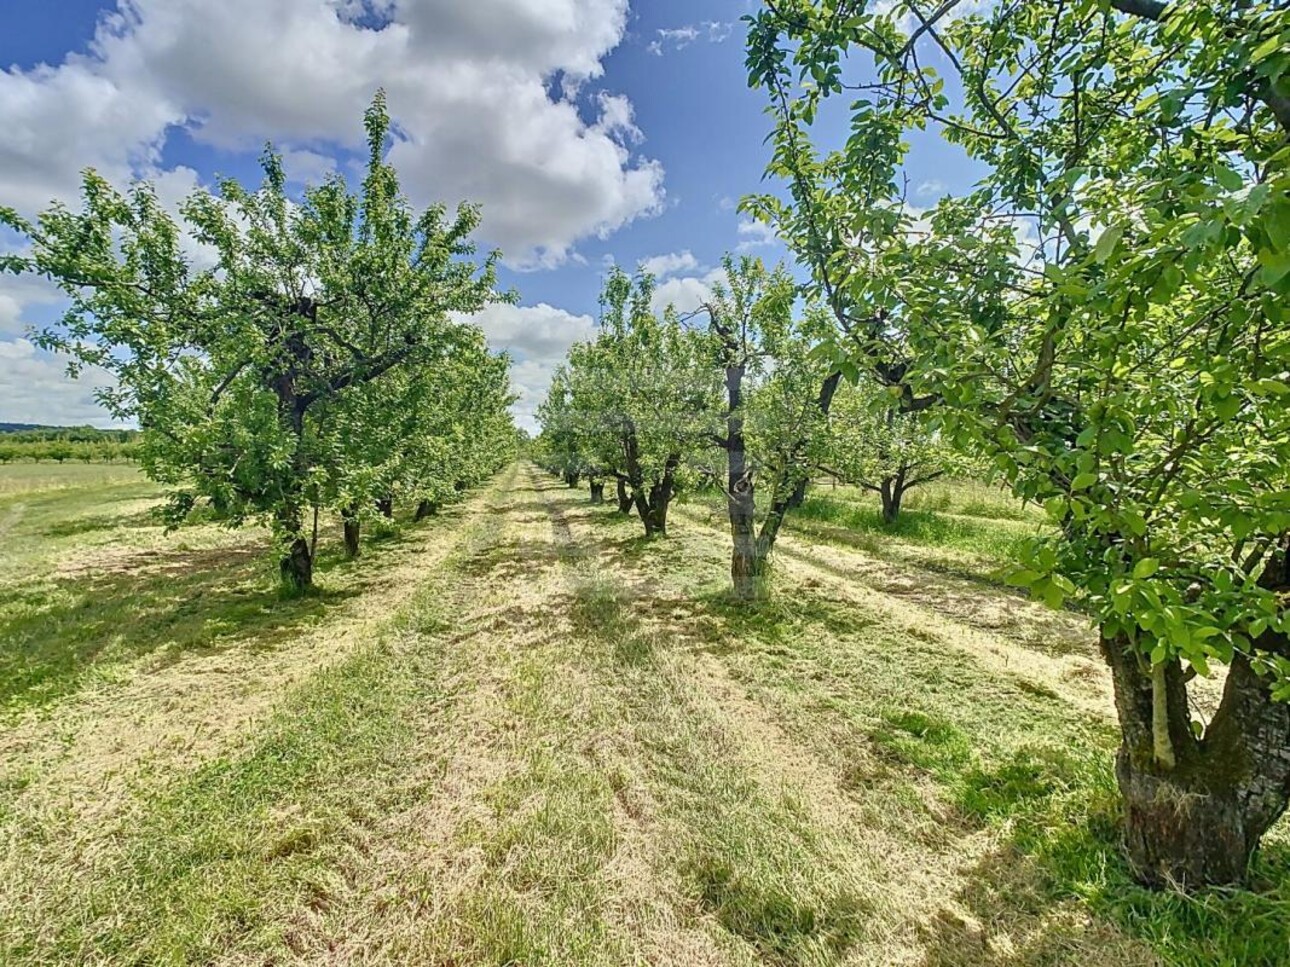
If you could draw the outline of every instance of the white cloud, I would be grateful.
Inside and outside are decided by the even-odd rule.
[[[0,341],[0,421],[63,425],[91,424],[104,427],[114,425],[95,398],[95,391],[112,385],[112,377],[104,370],[93,368],[84,369],[75,381],[66,375],[66,360],[41,351],[25,338]]]
[[[27,315],[27,310],[38,305],[50,305],[62,301],[62,294],[53,284],[38,276],[17,276],[0,274],[0,338],[24,334],[31,320]]]
[[[295,178],[321,172],[326,151],[361,145],[361,114],[377,87],[385,86],[399,135],[391,155],[414,202],[470,200],[485,205],[483,235],[521,263],[550,264],[568,259],[578,238],[604,235],[660,208],[663,198],[661,165],[630,150],[641,138],[626,97],[601,94],[596,119],[584,121],[574,104],[548,93],[548,80],[559,75],[567,91],[602,74],[602,58],[623,39],[628,0],[273,0],[119,0],[119,10],[103,18],[87,54],[72,54],[59,66],[0,72],[0,197],[27,212],[74,193],[80,168],[93,164],[118,183],[155,169],[170,128],[184,124],[193,139],[227,149],[252,149],[269,137],[288,150]]]
[[[594,338],[595,322],[589,315],[576,315],[542,302],[533,306],[492,305],[473,317],[473,321],[481,327],[492,349],[509,351],[513,357],[511,372],[512,388],[519,398],[512,408],[518,424],[530,430],[536,429],[535,410],[545,396],[555,369],[574,343]]]
[[[666,50],[682,50],[701,38],[711,43],[722,43],[732,34],[734,23],[724,21],[705,21],[695,24],[689,24],[674,28],[663,28],[656,30],[656,37],[647,46],[647,50],[657,56],[662,56]]]
[[[655,312],[662,312],[669,304],[681,315],[693,312],[713,297],[712,286],[725,283],[726,277],[724,269],[718,268],[700,276],[675,277],[666,280],[655,289],[651,303]]]
[[[923,197],[930,196],[936,196],[944,194],[947,189],[946,183],[938,179],[931,179],[921,182],[916,189],[916,194]]]
[[[574,248],[583,237],[603,237],[664,205],[663,167],[636,150],[644,138],[628,97],[606,91],[587,96],[593,112],[588,118],[571,99],[603,73],[603,59],[625,36],[627,0],[225,0],[117,0],[117,10],[102,16],[91,45],[57,65],[0,71],[0,202],[32,215],[54,199],[74,201],[83,167],[92,166],[118,185],[140,176],[153,180],[163,202],[171,208],[200,181],[193,169],[161,166],[166,139],[181,126],[193,140],[229,151],[256,150],[266,138],[276,141],[293,182],[318,181],[338,164],[338,155],[362,147],[362,114],[378,87],[385,87],[396,131],[390,154],[414,203],[476,201],[484,206],[481,240],[502,247],[512,267],[534,268],[581,260]],[[0,337],[22,333],[32,305],[57,299],[39,280],[0,278]],[[56,385],[62,369],[42,356],[0,358],[0,380],[11,381],[18,365],[40,368],[42,387]],[[54,422],[59,411],[93,410],[79,384],[64,384],[76,405],[55,402],[29,418]],[[197,265],[209,264],[210,252],[188,239],[185,249]],[[22,406],[41,406],[38,395],[24,395]]]
[[[592,338],[595,330],[595,322],[589,315],[576,315],[542,302],[532,306],[519,306],[501,303],[492,305],[475,315],[472,320],[484,331],[492,348],[509,350],[526,358],[563,358],[570,346],[576,342]]]
[[[778,241],[778,237],[772,227],[766,223],[750,219],[741,219],[738,224],[737,229],[739,240],[737,247],[739,251],[745,251],[774,244]]]
[[[684,251],[658,255],[643,260],[640,264],[640,269],[660,280],[680,272],[690,271],[698,267],[698,261],[688,249]]]
[[[282,152],[283,168],[287,178],[292,182],[299,184],[318,185],[336,172],[338,166],[335,158],[327,155],[305,149],[287,149]]]

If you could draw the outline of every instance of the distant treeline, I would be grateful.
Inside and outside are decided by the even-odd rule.
[[[67,461],[104,462],[135,459],[137,454],[139,430],[103,430],[88,426],[74,427],[46,427],[17,424],[0,424],[0,463],[28,460],[38,462],[47,460],[62,463]]]

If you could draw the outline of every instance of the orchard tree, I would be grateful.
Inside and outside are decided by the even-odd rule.
[[[753,19],[748,64],[778,112],[777,144],[805,144],[822,99],[863,89],[832,184],[889,175],[861,146],[882,141],[900,154],[906,131],[929,129],[956,146],[986,173],[967,196],[946,199],[917,227],[906,217],[898,245],[856,251],[846,228],[854,213],[844,192],[794,193],[791,219],[824,227],[814,268],[864,264],[851,281],[898,321],[907,350],[904,399],[928,399],[947,432],[992,456],[1019,496],[1044,503],[1056,535],[1035,545],[1013,579],[1053,605],[1074,596],[1094,615],[1114,685],[1122,739],[1117,758],[1128,858],[1143,883],[1192,887],[1241,882],[1262,836],[1290,801],[1290,338],[1286,304],[1290,289],[1290,99],[1290,13],[1283,4],[1208,0],[1020,0],[956,18],[955,3],[900,2],[880,8],[857,0],[775,0]],[[1190,698],[1189,683],[1228,665],[1220,706],[1207,722]],[[856,345],[855,362],[872,366],[874,347]],[[934,57],[951,71],[944,79],[926,64]]]
[[[590,431],[600,415],[590,416],[575,410],[572,385],[573,373],[563,364],[555,372],[547,396],[538,408],[537,417],[542,426],[541,451],[547,469],[562,478],[569,487],[575,486],[583,476],[588,478],[592,501],[598,503],[603,500],[604,477],[623,470],[618,465],[622,460],[616,453],[618,439],[611,434],[598,434]],[[625,476],[619,476],[619,494],[626,494]],[[624,505],[620,500],[620,510],[626,512],[631,510],[630,500]]]
[[[347,457],[332,472],[333,488],[326,502],[336,508],[342,517],[347,556],[357,556],[362,523],[375,515],[386,516],[398,500],[411,503],[418,522],[459,498],[463,492],[488,478],[514,456],[515,429],[507,408],[514,399],[509,388],[509,361],[505,355],[490,352],[479,329],[462,325],[452,335],[453,347],[439,366],[403,370],[341,398],[326,421],[335,437],[349,445],[336,445],[331,450]]]
[[[218,194],[196,191],[182,206],[183,227],[166,211],[147,183],[121,194],[91,170],[85,174],[81,212],[57,204],[31,223],[10,210],[0,210],[0,222],[29,240],[29,253],[3,256],[3,269],[42,275],[58,283],[72,303],[61,324],[38,335],[42,347],[70,353],[78,366],[100,365],[116,376],[116,385],[99,396],[117,419],[135,419],[144,430],[143,465],[154,478],[179,488],[173,506],[180,513],[200,497],[211,499],[233,525],[251,517],[269,519],[282,554],[281,571],[285,584],[302,590],[312,584],[312,558],[304,514],[328,490],[327,469],[347,462],[350,441],[331,434],[318,422],[334,401],[403,370],[440,366],[451,356],[459,327],[449,313],[477,311],[495,298],[492,257],[477,265],[469,237],[479,218],[477,209],[463,205],[451,220],[438,205],[418,215],[410,209],[383,154],[390,122],[380,93],[365,116],[370,157],[360,193],[353,195],[338,174],[294,202],[287,196],[281,158],[269,150],[263,157],[265,179],[258,191],[224,180]],[[187,253],[185,233],[204,248],[212,264],[200,268]]]
[[[567,366],[568,422],[565,427],[575,434],[577,451],[597,469],[610,472],[621,482],[649,537],[666,535],[668,511],[690,457],[699,449],[706,429],[705,416],[714,406],[716,379],[706,361],[703,334],[684,328],[672,310],[659,315],[652,309],[653,279],[644,274],[635,281],[616,268],[607,279],[601,301],[600,331],[595,340],[571,347]]]
[[[854,385],[844,383],[835,397],[825,425],[812,447],[812,464],[840,480],[879,495],[883,522],[889,525],[897,521],[905,495],[914,488],[969,468],[969,462],[946,440],[946,435],[932,426],[927,411],[904,412],[888,389],[877,385],[871,378],[863,377]]]
[[[732,538],[731,577],[735,596],[749,600],[765,597],[768,562],[781,526],[809,470],[809,451],[814,435],[819,432],[842,375],[815,350],[833,326],[826,312],[813,307],[800,317],[793,315],[797,286],[782,268],[770,273],[757,258],[724,259],[726,282],[714,286],[712,296],[696,314],[707,318],[707,361],[724,384],[724,404],[708,437],[723,452],[725,476],[724,490]],[[765,496],[759,509],[758,485]]]

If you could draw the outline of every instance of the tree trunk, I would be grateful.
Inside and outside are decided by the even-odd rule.
[[[1124,640],[1103,640],[1102,649],[1112,673],[1122,738],[1116,762],[1117,779],[1123,798],[1125,848],[1135,876],[1147,886],[1190,888],[1241,885],[1263,834],[1281,816],[1290,800],[1290,704],[1273,700],[1266,682],[1257,675],[1247,658],[1238,652],[1230,668],[1220,706],[1202,739],[1192,734],[1182,667],[1175,660],[1152,670]],[[1285,654],[1286,638],[1265,632],[1255,646]]]
[[[380,514],[387,519],[393,519],[394,513],[393,505],[394,503],[392,495],[386,495],[376,499],[376,506]]]
[[[343,532],[346,558],[351,560],[358,557],[360,553],[360,544],[361,522],[355,507],[349,506],[342,509]]]
[[[625,480],[620,477],[617,480],[617,509],[619,513],[626,514],[630,512],[632,508],[632,499]]]
[[[680,454],[668,454],[660,481],[652,486],[646,491],[643,485],[633,486],[636,506],[644,527],[646,538],[667,536],[667,518],[671,500],[674,495],[674,486],[675,474],[680,462]]]
[[[732,485],[728,512],[732,537],[731,577],[735,596],[741,600],[757,600],[766,597],[766,557],[756,536],[754,489],[750,479],[741,478]],[[735,462],[735,455],[732,451],[731,458],[732,467]],[[739,457],[744,458],[741,450]]]
[[[883,479],[879,489],[881,500],[882,523],[889,526],[894,524],[898,519],[904,494],[907,490],[905,470],[902,468],[896,475]]]
[[[733,589],[736,598],[747,601],[762,599],[766,596],[766,550],[758,539],[756,529],[755,482],[752,470],[747,465],[746,445],[742,412],[742,384],[745,368],[739,365],[726,367],[726,382],[728,402],[726,450],[727,454],[727,508],[732,537],[731,574]]]
[[[563,476],[565,483],[570,488],[576,487],[581,475],[575,472],[566,471]]]
[[[801,507],[804,502],[807,491],[810,481],[809,477],[804,477],[797,484],[789,498],[786,505],[788,509],[796,509]]]
[[[302,534],[291,540],[287,555],[280,560],[280,569],[282,581],[291,591],[305,591],[312,587],[312,568],[313,562],[310,554],[308,541]]]
[[[593,504],[604,504],[604,495],[605,485],[603,481],[598,482],[592,482],[590,485],[590,499]]]
[[[431,501],[423,499],[417,505],[414,515],[414,521],[418,522],[422,521],[428,517],[436,514],[438,509],[436,504]]]

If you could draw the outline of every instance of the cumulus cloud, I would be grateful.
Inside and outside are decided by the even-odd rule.
[[[595,332],[595,322],[589,315],[576,315],[544,303],[531,306],[493,304],[472,318],[481,327],[493,349],[508,351],[514,360],[511,371],[512,388],[518,398],[512,409],[520,426],[530,430],[536,430],[535,411],[547,393],[555,369],[574,343],[592,338]]]
[[[690,271],[698,267],[698,261],[688,249],[683,251],[654,256],[641,261],[640,266],[642,271],[651,275],[658,279],[662,279],[680,272]]]
[[[642,137],[625,96],[605,94],[593,98],[594,118],[584,119],[576,104],[549,91],[547,80],[563,77],[566,92],[602,74],[602,58],[623,39],[628,0],[280,0],[224,0],[118,0],[118,9],[103,18],[86,53],[71,54],[61,65],[0,72],[0,198],[28,212],[74,192],[80,168],[92,164],[118,182],[155,169],[170,130],[182,124],[195,140],[226,149],[248,149],[270,137],[287,149],[293,178],[325,173],[327,152],[361,144],[361,114],[377,87],[386,87],[399,136],[391,154],[415,202],[474,200],[485,205],[484,235],[519,261],[558,262],[568,257],[578,238],[604,235],[660,207],[663,197],[661,165],[630,150]]]
[[[652,299],[652,306],[655,312],[661,312],[669,305],[682,315],[693,312],[713,298],[713,286],[726,283],[726,275],[724,269],[718,268],[702,275],[669,278],[656,287]]]
[[[755,248],[769,246],[778,241],[778,237],[771,226],[763,222],[751,219],[741,219],[738,224],[737,229],[739,240],[737,247],[739,251],[747,251]]]
[[[363,142],[361,116],[377,88],[385,88],[395,128],[390,154],[413,203],[473,201],[483,205],[482,241],[502,247],[512,268],[542,268],[576,259],[579,239],[605,237],[635,220],[659,212],[665,199],[663,166],[639,151],[644,139],[627,96],[587,88],[603,74],[603,60],[624,38],[629,0],[222,0],[117,0],[116,8],[102,16],[90,45],[57,64],[0,71],[0,202],[32,215],[54,199],[73,200],[83,167],[93,166],[118,185],[145,176],[172,207],[201,180],[196,170],[164,166],[166,141],[181,127],[191,140],[228,152],[257,151],[266,138],[277,143],[292,182],[315,182],[348,163]],[[90,406],[82,383],[68,383],[49,359],[8,354],[0,362],[7,380],[17,365],[41,368],[45,404],[36,395],[22,397],[37,408],[27,419],[49,421]],[[0,337],[20,334],[35,302],[48,300],[49,290],[11,277],[0,279]],[[538,386],[545,357],[533,356],[517,374]],[[201,266],[211,255],[190,239],[187,253]]]

